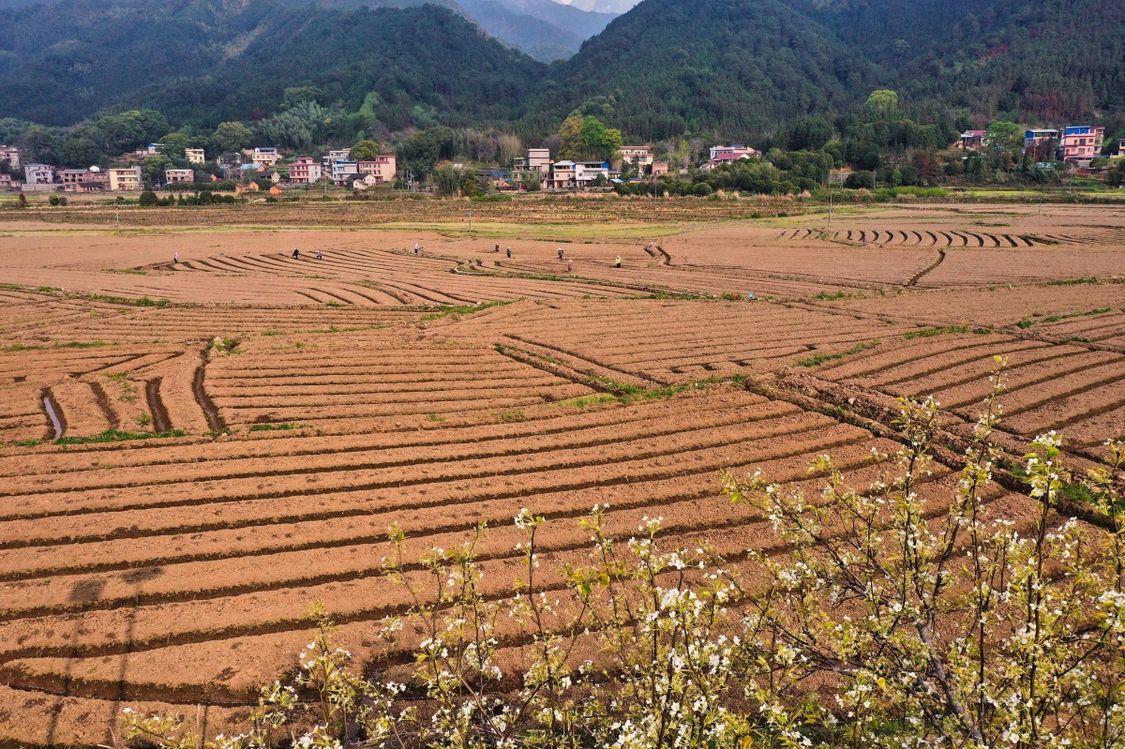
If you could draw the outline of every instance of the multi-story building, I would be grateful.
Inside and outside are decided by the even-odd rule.
[[[54,184],[55,178],[55,167],[49,165],[38,163],[29,163],[24,166],[25,184],[32,187],[37,186]]]
[[[349,177],[359,174],[358,162],[349,160],[340,160],[331,162],[330,172],[332,181],[335,185],[343,187],[347,185]]]
[[[16,182],[12,178],[10,174],[4,173],[0,173],[0,190],[7,190],[12,189],[16,186]]]
[[[633,165],[640,167],[647,167],[653,164],[654,160],[651,145],[624,145],[619,149],[618,154],[622,163]]]
[[[560,160],[551,166],[550,173],[546,183],[548,189],[557,190],[564,190],[575,189],[577,184],[576,179],[576,163],[568,160]]]
[[[109,189],[114,192],[129,191],[136,191],[142,189],[143,185],[142,173],[140,166],[133,166],[129,167],[112,167],[108,169],[109,181]]]
[[[551,156],[549,148],[531,148],[527,149],[526,169],[537,173],[541,179],[546,179],[552,168]]]
[[[1088,165],[1090,161],[1098,156],[1101,148],[1104,136],[1104,127],[1095,127],[1087,125],[1079,125],[1077,126],[1067,126],[1064,130],[1061,143],[1063,160],[1069,162],[1081,165]]]
[[[195,181],[194,170],[189,168],[174,168],[165,170],[165,180],[166,184],[190,183]]]
[[[11,172],[15,173],[21,169],[20,152],[16,146],[0,145],[0,162],[7,161]]]
[[[251,159],[256,164],[271,167],[279,161],[281,156],[277,149],[273,147],[255,147]]]
[[[184,157],[187,162],[192,164],[201,165],[205,163],[205,151],[201,148],[186,148],[184,151]]]
[[[289,181],[296,184],[312,184],[316,182],[321,178],[323,171],[321,164],[310,156],[301,156],[293,163],[289,165],[288,176]]]
[[[652,163],[651,174],[654,177],[660,177],[668,175],[670,171],[670,166],[668,161],[655,161]]]
[[[349,160],[350,154],[350,149],[334,149],[329,151],[326,160],[330,162],[333,161],[345,161]]]
[[[108,175],[95,166],[88,169],[65,169],[60,172],[60,178],[64,191],[80,193],[93,192],[102,192],[106,190],[108,183]]]
[[[375,184],[384,184],[393,182],[397,171],[397,165],[396,156],[392,154],[382,154],[371,160],[361,161],[357,162],[358,168],[358,173],[365,175],[370,175],[376,178]]]

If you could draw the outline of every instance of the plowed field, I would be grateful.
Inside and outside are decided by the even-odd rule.
[[[341,624],[341,639],[359,658],[405,663],[419,636],[408,627],[394,643],[376,642],[375,623],[410,604],[381,571],[388,525],[403,527],[411,553],[457,545],[479,521],[493,526],[481,549],[487,595],[505,596],[520,561],[511,517],[527,506],[552,520],[543,539],[543,584],[562,591],[561,565],[582,558],[589,539],[576,522],[593,504],[610,504],[609,531],[627,536],[645,516],[662,515],[669,535],[691,546],[707,541],[736,564],[770,541],[762,518],[734,512],[719,493],[718,470],[761,468],[775,480],[817,491],[806,465],[827,451],[858,481],[874,476],[871,449],[894,450],[884,407],[899,395],[937,395],[952,435],[973,419],[996,353],[1010,360],[1003,436],[1014,444],[1047,429],[1063,430],[1072,459],[1096,459],[1102,441],[1125,436],[1125,217],[1115,208],[918,206],[827,216],[689,225],[640,240],[589,237],[476,239],[398,230],[182,230],[184,225],[130,237],[93,223],[78,231],[21,222],[0,244],[0,743],[46,745],[103,744],[124,705],[181,712],[221,728],[255,701],[255,686],[285,672],[309,637],[308,604],[321,600]],[[990,511],[1020,523],[1032,506],[1023,494],[994,489]],[[940,463],[920,490],[940,505],[948,497],[957,466]]]

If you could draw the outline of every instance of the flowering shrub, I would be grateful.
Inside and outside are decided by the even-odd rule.
[[[332,623],[321,607],[312,611],[319,632],[301,653],[293,682],[263,687],[256,712],[238,736],[198,737],[177,717],[124,712],[125,740],[173,749],[244,749],[291,745],[307,749],[369,747],[620,747],[1009,747],[1122,746],[1125,740],[1125,515],[1119,490],[1125,445],[1110,443],[1106,467],[1077,474],[1060,463],[1061,436],[1051,433],[1035,438],[1025,459],[1028,492],[1039,510],[1020,527],[985,501],[999,453],[990,440],[1004,383],[998,370],[949,502],[938,506],[922,498],[917,488],[929,473],[940,409],[934,401],[902,401],[898,453],[872,455],[886,475],[861,491],[850,486],[828,455],[811,468],[827,477],[821,496],[809,497],[753,476],[722,475],[723,488],[737,509],[765,517],[784,554],[751,554],[749,565],[730,563],[705,548],[663,549],[659,519],[646,519],[632,539],[614,539],[604,528],[607,507],[597,506],[581,521],[591,540],[588,562],[566,569],[567,594],[549,594],[540,581],[539,539],[545,520],[525,508],[513,520],[521,532],[522,573],[510,597],[500,601],[481,593],[477,549],[484,527],[456,550],[432,549],[420,559],[427,587],[405,572],[404,534],[392,527],[393,554],[383,570],[406,588],[413,602],[409,618],[426,629],[407,679],[367,678],[334,639]],[[1058,517],[1054,509],[1064,488],[1083,483],[1105,521],[1105,529]],[[389,619],[381,627],[386,639],[402,637],[403,619]]]

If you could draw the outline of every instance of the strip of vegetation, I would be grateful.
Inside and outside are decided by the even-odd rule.
[[[121,305],[141,307],[152,307],[163,308],[168,306],[172,303],[166,298],[153,299],[147,296],[137,298],[125,297],[95,293],[80,292],[82,293],[66,293],[67,298],[71,298]]]
[[[807,358],[800,360],[796,363],[800,366],[808,368],[814,367],[828,361],[838,360],[848,356],[857,354],[880,345],[881,341],[877,339],[872,341],[860,343],[846,351],[832,354],[824,353],[817,354]]]
[[[517,300],[499,300],[495,301],[484,302],[473,305],[443,305],[439,307],[434,311],[421,317],[421,321],[429,321],[441,319],[446,317],[467,315],[482,311],[494,307],[505,306],[513,303]]]
[[[268,423],[254,424],[249,427],[249,432],[289,431],[303,428],[305,425],[289,422],[282,423]]]
[[[1075,312],[1048,316],[1040,318],[1027,318],[1021,319],[1016,326],[1022,329],[1027,329],[1035,325],[1042,323],[1052,323],[1070,319],[1100,315],[1110,312],[1112,308],[1097,308],[1092,310],[1080,312]]]
[[[552,406],[563,408],[570,408],[583,409],[589,406],[618,401],[618,396],[610,393],[601,393],[591,396],[582,396],[554,402]]]
[[[981,327],[971,328],[967,326],[959,325],[948,325],[950,326],[933,327],[907,333],[903,337],[908,340],[913,339],[933,337],[946,334],[959,334],[970,333],[981,335],[988,334],[993,331],[987,327]]]
[[[1084,278],[1066,279],[1048,281],[1043,285],[1052,286],[1094,285],[1101,283],[1100,279],[1096,277],[1082,277]]]
[[[54,440],[54,445],[69,445],[103,443],[110,443],[128,441],[152,439],[182,437],[187,435],[185,431],[177,429],[173,429],[160,432],[133,432],[111,429],[94,436],[85,436],[63,437]]]

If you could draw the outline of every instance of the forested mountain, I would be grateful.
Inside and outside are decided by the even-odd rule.
[[[828,0],[804,0],[808,12],[844,42],[884,68],[887,81],[903,95],[903,100],[928,105],[930,110],[966,110],[983,119],[998,116],[1036,118],[1051,122],[1125,111],[1125,3],[1120,0]]]
[[[214,0],[163,0],[93,3],[82,0],[57,0],[16,9],[0,10],[0,108],[2,114],[48,124],[68,124],[117,101],[122,96],[148,84],[206,71],[238,52],[239,45],[248,41],[273,12],[273,3],[259,2],[236,5]]]
[[[326,116],[351,113],[373,119],[389,130],[440,123],[455,126],[507,121],[540,79],[544,66],[482,34],[476,26],[448,10],[431,5],[417,7],[332,11],[310,8],[278,14],[237,53],[206,76],[181,79],[140,91],[126,99],[129,104],[154,108],[166,114],[171,122],[210,127],[224,120],[260,120],[298,99],[314,101],[326,109]]]
[[[102,110],[149,106],[162,112],[174,127],[210,128],[220,121],[269,122],[302,105],[304,126],[323,117],[315,132],[384,132],[435,125],[511,128],[529,139],[551,134],[571,111],[594,114],[630,138],[652,139],[689,134],[752,140],[789,133],[812,115],[835,130],[876,87],[899,91],[898,116],[954,128],[998,118],[1057,125],[1064,120],[1096,119],[1117,129],[1125,115],[1125,4],[1122,0],[644,0],[583,43],[577,55],[548,67],[511,48],[514,43],[546,59],[565,53],[611,18],[548,0],[38,0],[0,0],[0,115],[56,125],[69,125]],[[617,8],[600,0],[572,0],[574,6]]]
[[[528,105],[526,121],[542,126],[579,106],[606,118],[617,128],[649,138],[712,130],[733,134],[758,132],[804,114],[842,109],[880,82],[878,68],[785,0],[645,0],[586,43],[578,55],[552,70],[543,91]]]

